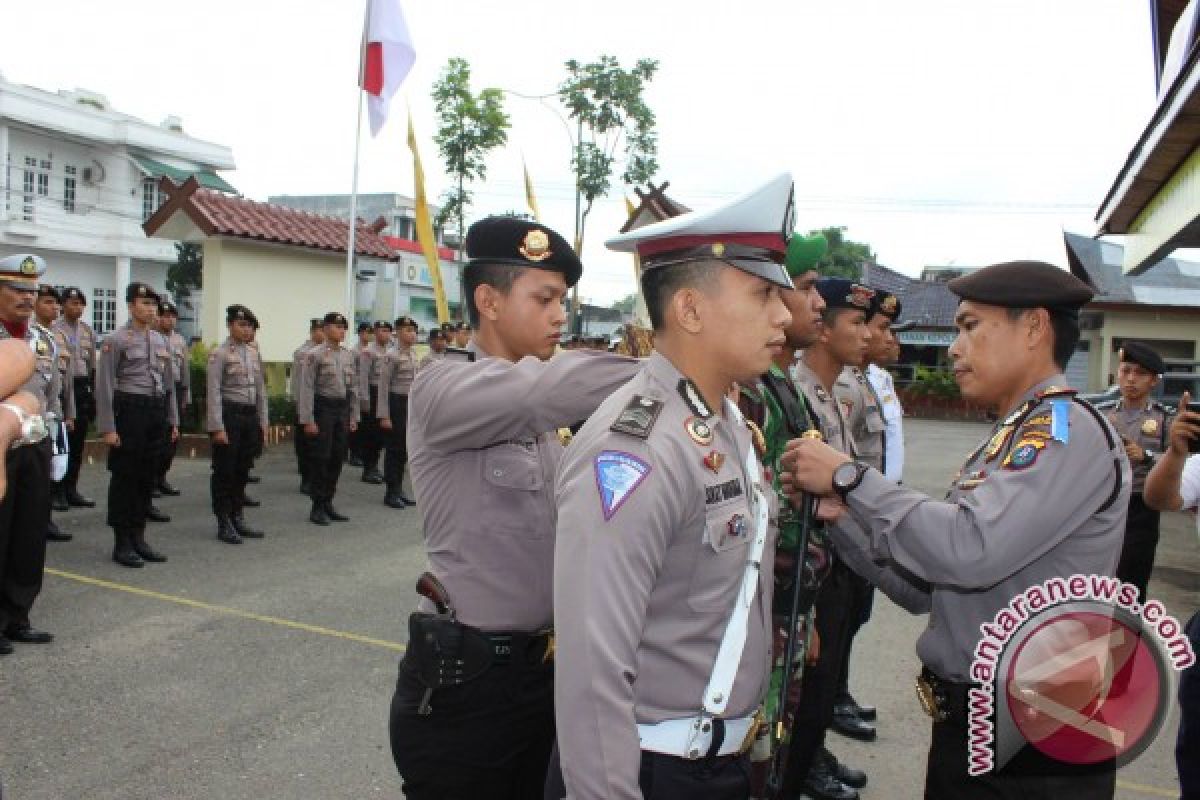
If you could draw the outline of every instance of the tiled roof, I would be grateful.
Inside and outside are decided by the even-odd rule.
[[[419,242],[399,237],[390,236],[384,235],[382,238],[392,249],[420,255],[424,252]],[[437,250],[439,258],[446,261],[456,261],[456,251],[444,246],[439,246]]]
[[[1139,275],[1131,276],[1123,271],[1124,252],[1122,246],[1078,234],[1064,233],[1064,240],[1068,261],[1073,274],[1092,285],[1097,292],[1093,302],[1195,307],[1200,289],[1200,264],[1167,258],[1153,265]]]
[[[348,223],[336,218],[226,195],[216,191],[200,188],[193,177],[179,187],[164,177],[161,186],[169,199],[142,227],[151,236],[176,213],[184,213],[206,235],[239,238],[345,253],[349,232]],[[359,255],[390,259],[394,258],[393,251],[382,237],[360,220],[356,228],[355,251]]]
[[[953,328],[959,298],[952,293],[943,281],[922,281],[877,264],[867,263],[863,266],[862,281],[869,286],[896,294],[901,304],[900,322],[915,321],[920,328]]]

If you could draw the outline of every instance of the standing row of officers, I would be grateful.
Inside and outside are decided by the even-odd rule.
[[[1093,292],[1070,274],[1040,261],[993,265],[949,284],[960,301],[951,356],[962,396],[996,413],[997,422],[939,501],[901,485],[902,438],[887,436],[895,389],[869,373],[888,361],[899,304],[895,297],[844,279],[818,279],[808,247],[792,249],[791,178],[785,175],[715,210],[683,215],[621,234],[608,247],[637,254],[656,350],[645,362],[601,352],[555,352],[567,294],[583,267],[563,237],[535,222],[493,216],[470,227],[463,281],[473,333],[465,359],[445,359],[417,373],[409,394],[408,442],[429,563],[391,705],[390,744],[408,798],[707,799],[854,797],[866,776],[841,764],[824,748],[825,733],[841,715],[863,736],[873,710],[856,704],[845,683],[851,641],[868,614],[872,586],[929,623],[918,644],[920,696],[932,722],[925,797],[1111,798],[1115,788],[1115,757],[1066,764],[1029,743],[986,775],[969,775],[967,699],[980,627],[1021,592],[1052,577],[1115,573],[1131,495],[1130,448],[1103,415],[1068,389],[1062,371],[1079,338],[1078,314]],[[913,796],[912,787],[888,787],[889,796]]]

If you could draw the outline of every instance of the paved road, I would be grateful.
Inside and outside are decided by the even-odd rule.
[[[251,489],[268,507],[250,510],[251,519],[269,530],[267,539],[234,547],[218,543],[207,503],[207,462],[180,460],[171,476],[185,495],[159,501],[175,520],[151,528],[150,539],[170,555],[170,563],[129,571],[107,560],[111,542],[101,509],[57,515],[76,541],[51,545],[45,589],[35,609],[35,623],[58,634],[53,646],[26,646],[0,661],[0,768],[7,800],[225,800],[398,798],[401,792],[387,746],[386,713],[416,576],[424,566],[417,512],[386,509],[380,488],[361,484],[355,471],[347,471],[338,505],[353,521],[329,528],[311,526],[286,446],[273,450],[259,466],[264,481]],[[835,752],[872,775],[866,798],[919,798],[928,728],[910,689],[917,665],[912,646],[924,623],[882,601],[856,647],[851,684],[861,700],[880,706],[880,741],[865,745],[830,735]],[[909,484],[938,493],[985,429],[977,424],[909,422]],[[1200,558],[1191,522],[1177,515],[1167,522],[1153,594],[1182,616],[1200,602]],[[1121,772],[1121,798],[1172,797],[1175,785],[1171,743],[1178,720],[1174,713],[1163,736],[1146,755]],[[98,464],[84,470],[85,493],[102,499],[107,475]]]

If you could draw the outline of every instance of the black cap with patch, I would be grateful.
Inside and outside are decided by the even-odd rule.
[[[863,285],[844,278],[825,277],[816,280],[815,287],[825,302],[827,309],[845,308],[865,311],[869,315],[873,312],[875,291]]]
[[[1069,272],[1048,263],[1037,261],[1016,261],[992,265],[949,281],[947,287],[963,300],[969,300],[985,304],[1013,308],[1045,308],[1049,310],[1075,313],[1094,296],[1094,291],[1084,282]]]
[[[51,297],[61,304],[62,301],[62,297],[59,291],[53,286],[49,284],[39,284],[37,291],[37,297]]]
[[[478,264],[498,264],[519,267],[530,267],[562,273],[568,286],[574,286],[581,277],[583,267],[578,256],[563,237],[551,229],[536,222],[507,216],[490,216],[471,225],[466,235],[466,251],[470,260],[467,269]]]
[[[125,294],[125,299],[127,303],[136,301],[141,298],[147,298],[151,299],[157,304],[160,298],[157,292],[148,284],[140,282],[132,282],[127,287]]]
[[[158,310],[158,314],[161,316],[166,314],[170,314],[178,317],[178,311],[176,306],[173,302],[164,299],[160,299]]]
[[[428,336],[429,340],[432,341],[436,339],[441,340],[445,340],[446,336],[445,332],[440,328],[434,327],[436,328],[431,329]]]
[[[389,332],[393,330],[393,324],[385,320],[376,320],[373,326],[374,330],[385,330],[389,331]]]
[[[251,310],[245,306],[240,304],[234,304],[227,307],[226,311],[227,317],[227,324],[237,321],[245,321],[250,323],[252,327],[257,329],[259,326],[257,318]]]
[[[370,332],[372,329],[372,325],[367,322],[361,322],[357,327],[357,332],[359,333]]]
[[[339,325],[346,328],[349,328],[348,322],[345,316],[337,312],[329,312],[324,317],[322,321],[322,326]]]
[[[310,331],[318,329],[323,326],[323,318],[310,318]]]
[[[87,299],[83,292],[77,287],[66,287],[61,294],[63,303],[64,303],[72,299],[79,299],[85,306],[87,303]]]
[[[415,320],[407,316],[402,316],[397,318],[394,323],[397,330],[404,327],[412,328],[415,331],[419,331],[419,326]]]
[[[1124,343],[1119,352],[1119,361],[1134,363],[1157,375],[1162,375],[1165,371],[1166,365],[1161,356],[1147,345],[1136,341],[1129,341]]]

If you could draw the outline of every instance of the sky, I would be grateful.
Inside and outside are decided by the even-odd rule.
[[[527,95],[551,94],[566,75],[562,62],[614,55],[628,68],[640,57],[661,62],[645,97],[658,118],[660,181],[667,179],[669,196],[693,208],[716,206],[784,170],[794,174],[799,228],[845,225],[849,237],[873,247],[879,263],[914,276],[926,265],[981,265],[1022,257],[1065,264],[1062,231],[1094,235],[1096,210],[1155,107],[1148,3],[1128,0],[745,0],[730,2],[403,0],[418,60],[392,106],[389,122],[376,139],[363,127],[359,191],[413,193],[412,159],[405,143],[405,115],[411,107],[432,202],[448,185],[435,148],[432,84],[451,56],[471,63],[473,89],[495,87]],[[246,196],[349,193],[354,152],[357,73],[365,0],[207,0],[203,4],[158,0],[60,1],[0,5],[0,25],[7,41],[45,44],[0,50],[0,71],[7,80],[49,90],[84,88],[105,94],[115,109],[153,122],[178,114],[189,134],[231,147],[238,167],[225,177]],[[571,238],[574,197],[568,138],[560,105],[509,95],[509,144],[489,157],[487,181],[476,185],[471,218],[525,207],[521,160],[529,167],[544,222]],[[620,186],[597,203],[586,225],[581,296],[604,305],[636,290],[630,257],[605,250],[602,244],[625,220]]]

